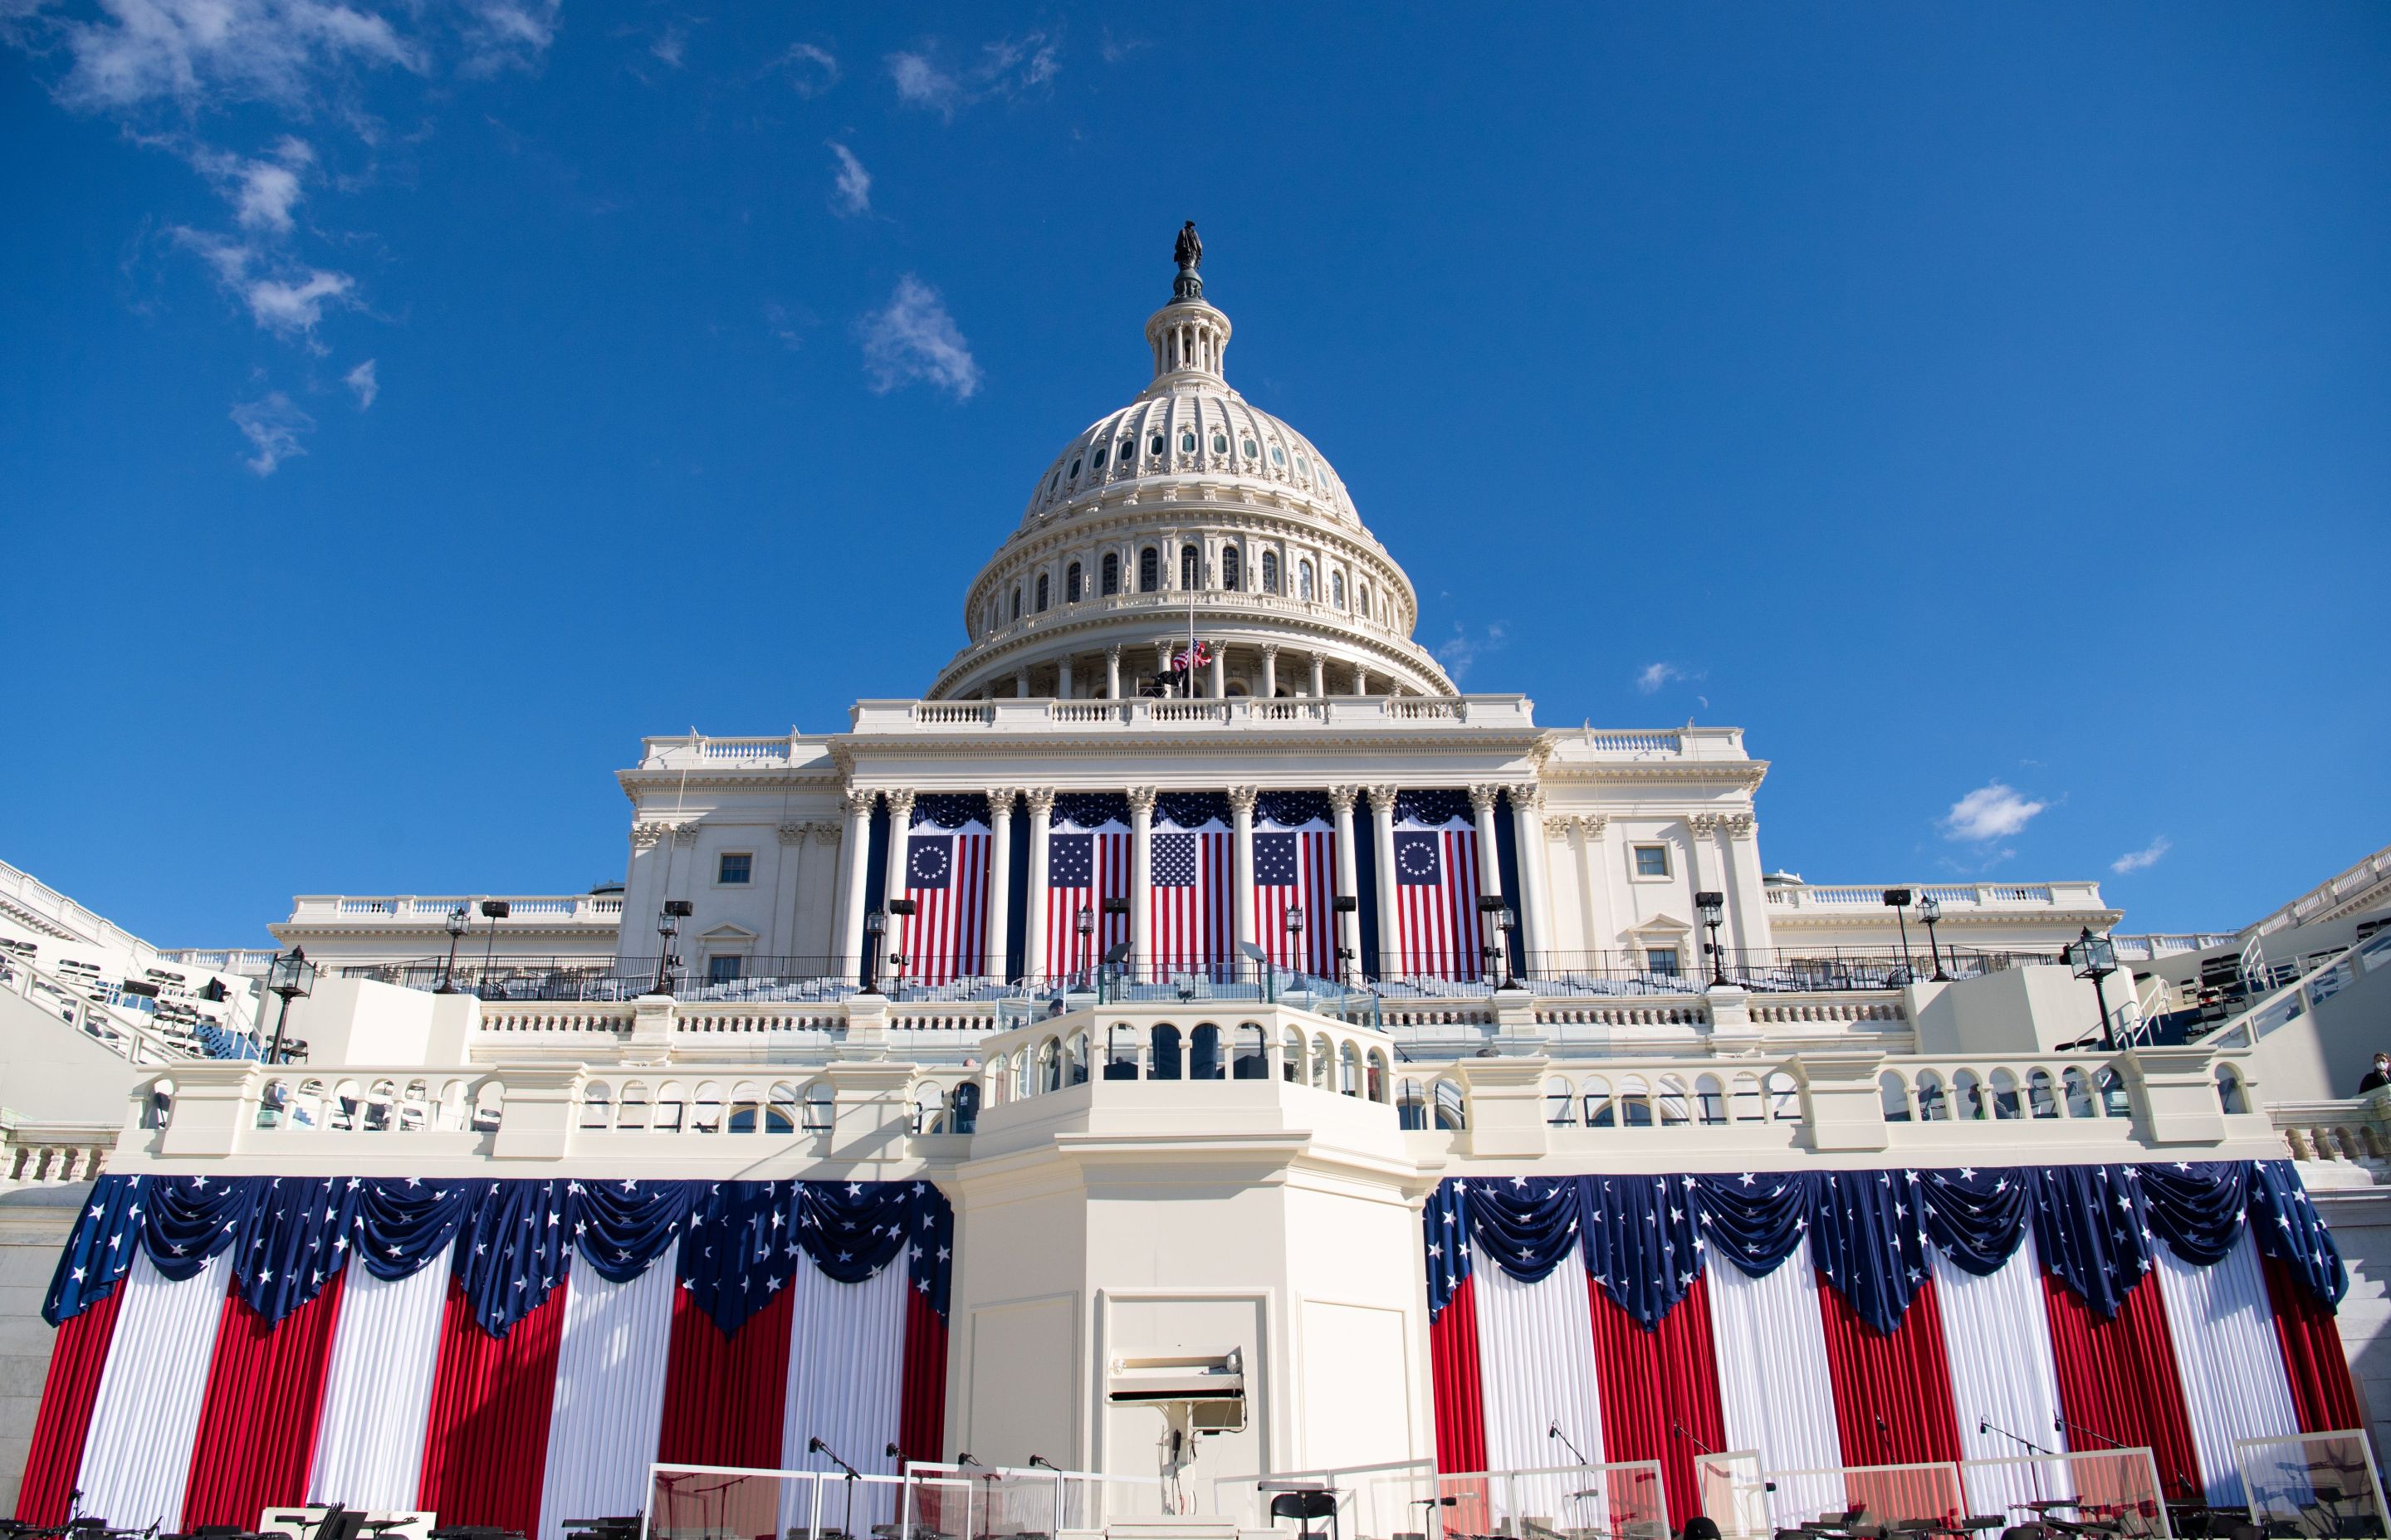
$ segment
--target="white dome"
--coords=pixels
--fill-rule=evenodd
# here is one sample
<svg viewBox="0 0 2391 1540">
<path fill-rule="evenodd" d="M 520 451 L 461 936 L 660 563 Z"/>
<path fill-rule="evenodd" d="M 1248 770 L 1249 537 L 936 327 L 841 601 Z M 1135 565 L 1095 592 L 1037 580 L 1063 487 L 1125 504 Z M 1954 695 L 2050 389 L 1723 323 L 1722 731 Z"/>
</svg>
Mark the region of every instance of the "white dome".
<svg viewBox="0 0 2391 1540">
<path fill-rule="evenodd" d="M 1251 482 L 1309 503 L 1319 516 L 1357 526 L 1359 517 L 1334 470 L 1310 440 L 1281 420 L 1250 405 L 1220 377 L 1187 369 L 1164 375 L 1131 403 L 1096 421 L 1053 458 L 1031 495 L 1021 524 L 1025 530 L 1131 483 L 1183 479 L 1214 485 Z"/>
</svg>

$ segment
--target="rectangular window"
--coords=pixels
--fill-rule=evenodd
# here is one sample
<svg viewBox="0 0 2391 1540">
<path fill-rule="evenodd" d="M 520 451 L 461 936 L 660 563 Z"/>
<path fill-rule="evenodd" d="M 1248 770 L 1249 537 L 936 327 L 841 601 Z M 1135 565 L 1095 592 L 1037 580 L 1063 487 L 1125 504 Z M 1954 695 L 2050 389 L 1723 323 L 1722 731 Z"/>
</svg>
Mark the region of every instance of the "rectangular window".
<svg viewBox="0 0 2391 1540">
<path fill-rule="evenodd" d="M 1661 975 L 1674 976 L 1679 973 L 1679 952 L 1675 947 L 1649 948 L 1646 951 L 1648 971 Z"/>
<path fill-rule="evenodd" d="M 751 880 L 753 854 L 743 852 L 724 852 L 718 859 L 717 883 L 723 885 L 748 885 Z"/>
<path fill-rule="evenodd" d="M 742 977 L 743 959 L 738 955 L 717 956 L 708 958 L 708 983 L 720 984 L 738 980 Z"/>
<path fill-rule="evenodd" d="M 1667 877 L 1670 874 L 1668 852 L 1666 846 L 1657 844 L 1634 846 L 1635 873 L 1639 877 Z"/>
</svg>

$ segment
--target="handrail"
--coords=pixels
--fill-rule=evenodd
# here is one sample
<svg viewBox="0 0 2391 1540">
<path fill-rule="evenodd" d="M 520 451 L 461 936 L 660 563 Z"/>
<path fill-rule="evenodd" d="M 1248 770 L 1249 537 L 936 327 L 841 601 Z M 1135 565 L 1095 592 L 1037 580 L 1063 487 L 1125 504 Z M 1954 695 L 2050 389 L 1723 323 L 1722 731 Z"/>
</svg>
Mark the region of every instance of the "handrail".
<svg viewBox="0 0 2391 1540">
<path fill-rule="evenodd" d="M 88 998 L 91 982 L 70 980 L 45 971 L 20 955 L 0 956 L 0 982 L 45 1015 L 58 1016 L 65 1025 L 107 1046 L 134 1064 L 175 1062 L 208 1056 L 182 1044 L 122 1008 Z"/>
<path fill-rule="evenodd" d="M 2391 846 L 2386 846 L 2244 928 L 2242 934 L 2255 938 L 2292 925 L 2311 923 L 2322 912 L 2359 895 L 2391 883 Z"/>
<path fill-rule="evenodd" d="M 2391 963 L 2391 929 L 2385 929 L 2352 949 L 2323 960 L 2289 981 L 2262 995 L 2248 1000 L 2242 1010 L 2201 1041 L 2226 1047 L 2228 1034 L 2240 1034 L 2240 1046 L 2254 1047 L 2263 1038 L 2323 1003 L 2358 977 Z"/>
</svg>

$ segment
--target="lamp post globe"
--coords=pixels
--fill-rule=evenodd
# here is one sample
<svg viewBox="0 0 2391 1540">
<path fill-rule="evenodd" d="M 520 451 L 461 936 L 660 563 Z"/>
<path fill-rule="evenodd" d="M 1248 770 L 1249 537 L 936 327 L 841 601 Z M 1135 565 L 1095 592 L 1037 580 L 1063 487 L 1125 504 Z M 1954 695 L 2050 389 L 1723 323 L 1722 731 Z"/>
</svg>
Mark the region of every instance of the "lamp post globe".
<svg viewBox="0 0 2391 1540">
<path fill-rule="evenodd" d="M 452 909 L 444 918 L 444 925 L 449 938 L 449 945 L 440 985 L 434 992 L 446 994 L 457 992 L 453 981 L 453 973 L 459 945 L 470 929 L 470 916 L 466 906 L 460 903 Z"/>
<path fill-rule="evenodd" d="M 1951 976 L 1946 972 L 1942 960 L 1935 928 L 1941 916 L 1941 905 L 1939 899 L 1928 894 L 1919 901 L 1918 910 L 1929 933 L 1931 955 L 1934 965 L 1933 981 L 1948 982 Z"/>
</svg>

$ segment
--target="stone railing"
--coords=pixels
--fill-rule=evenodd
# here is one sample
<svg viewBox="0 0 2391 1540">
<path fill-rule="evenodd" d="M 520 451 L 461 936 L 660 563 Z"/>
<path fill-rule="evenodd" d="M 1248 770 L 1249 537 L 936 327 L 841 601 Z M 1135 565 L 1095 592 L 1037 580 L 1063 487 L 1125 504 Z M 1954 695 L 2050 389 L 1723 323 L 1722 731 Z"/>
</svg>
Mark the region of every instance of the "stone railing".
<svg viewBox="0 0 2391 1540">
<path fill-rule="evenodd" d="M 278 953 L 269 949 L 175 949 L 160 952 L 162 959 L 170 964 L 252 979 L 264 977 Z"/>
<path fill-rule="evenodd" d="M 2165 934 L 2114 935 L 2110 936 L 2118 960 L 2127 962 L 2153 961 L 2169 956 L 2201 951 L 2238 944 L 2239 937 L 2232 933 L 2168 933 Z"/>
<path fill-rule="evenodd" d="M 1533 729 L 1532 705 L 1523 695 L 1335 695 L 1299 698 L 1067 700 L 1007 698 L 960 702 L 861 700 L 850 711 L 856 733 L 888 733 L 1108 731 L 1172 729 L 1275 727 L 1359 731 L 1414 731 L 1423 728 Z M 675 765 L 691 741 L 649 739 L 650 764 Z"/>
<path fill-rule="evenodd" d="M 117 1128 L 82 1124 L 49 1124 L 21 1118 L 12 1113 L 0 1113 L 0 1192 L 32 1185 L 54 1185 L 91 1180 L 104 1171 L 117 1140 Z"/>
<path fill-rule="evenodd" d="M 2254 924 L 2241 934 L 2247 936 L 2264 936 L 2292 925 L 2307 924 L 2322 918 L 2340 906 L 2352 904 L 2391 883 L 2391 847 L 2385 847 Z"/>
<path fill-rule="evenodd" d="M 537 895 L 519 896 L 473 894 L 459 896 L 379 896 L 316 895 L 296 897 L 288 925 L 384 925 L 441 929 L 449 914 L 460 907 L 466 910 L 477 933 L 492 924 L 482 917 L 479 905 L 486 899 L 498 899 L 510 904 L 509 917 L 501 925 L 519 927 L 524 921 L 581 925 L 612 929 L 619 926 L 624 901 L 620 894 Z"/>
<path fill-rule="evenodd" d="M 2294 1159 L 2303 1163 L 2302 1177 L 2311 1186 L 2361 1187 L 2391 1183 L 2391 1091 L 2377 1091 L 2358 1098 L 2270 1104 L 2267 1112 L 2290 1149 Z"/>
<path fill-rule="evenodd" d="M 1932 897 L 1946 911 L 2010 911 L 2104 912 L 2098 882 L 2064 882 L 2018 885 L 1986 883 L 1973 884 L 1910 885 L 1914 902 Z M 1861 910 L 1884 911 L 1883 896 L 1887 886 L 1819 885 L 1777 885 L 1766 889 L 1766 903 L 1773 908 L 1796 912 Z"/>
</svg>

